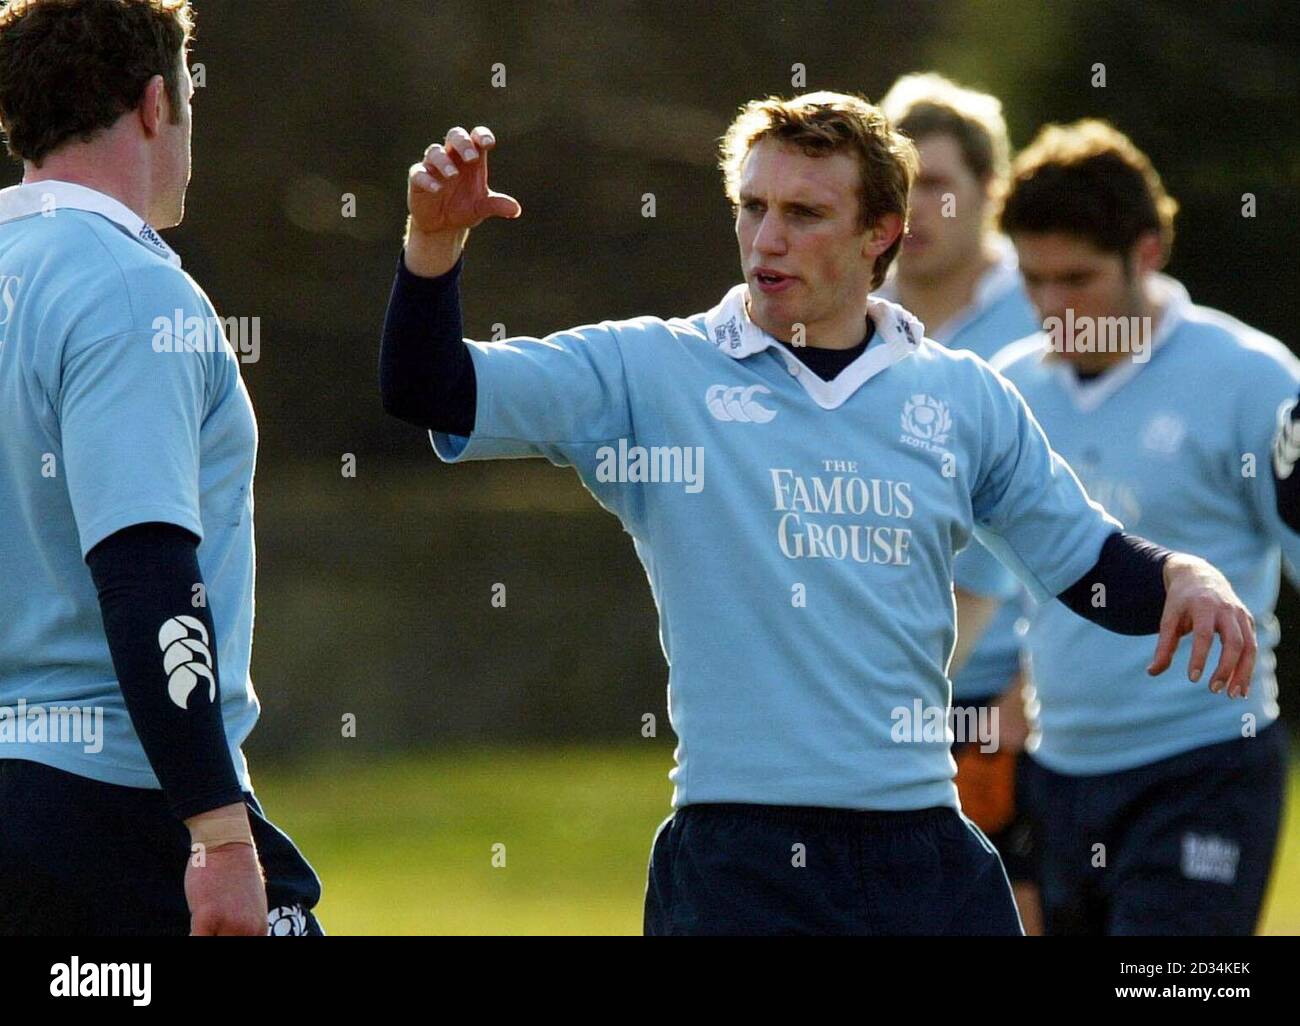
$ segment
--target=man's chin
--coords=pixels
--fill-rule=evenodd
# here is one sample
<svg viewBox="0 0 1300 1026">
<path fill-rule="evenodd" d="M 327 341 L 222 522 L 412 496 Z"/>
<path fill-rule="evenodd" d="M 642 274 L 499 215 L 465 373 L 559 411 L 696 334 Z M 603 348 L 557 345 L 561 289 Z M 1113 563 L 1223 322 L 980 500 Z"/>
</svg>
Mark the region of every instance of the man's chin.
<svg viewBox="0 0 1300 1026">
<path fill-rule="evenodd" d="M 781 296 L 767 296 L 752 287 L 749 293 L 749 309 L 750 319 L 764 331 L 776 337 L 788 337 L 793 325 L 801 321 L 796 311 L 785 305 Z"/>
<path fill-rule="evenodd" d="M 183 222 L 185 213 L 183 200 L 178 208 L 174 208 L 161 217 L 156 221 L 152 223 L 153 227 L 159 230 L 167 230 L 179 227 Z"/>
</svg>

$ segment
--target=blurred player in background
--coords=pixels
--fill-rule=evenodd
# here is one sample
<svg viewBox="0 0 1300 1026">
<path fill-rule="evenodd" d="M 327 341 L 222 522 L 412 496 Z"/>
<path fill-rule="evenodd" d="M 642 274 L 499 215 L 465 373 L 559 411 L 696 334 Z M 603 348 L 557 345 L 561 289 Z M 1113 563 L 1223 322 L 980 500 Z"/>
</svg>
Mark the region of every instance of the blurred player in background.
<svg viewBox="0 0 1300 1026">
<path fill-rule="evenodd" d="M 0 579 L 0 933 L 24 935 L 286 934 L 320 932 L 312 912 L 320 882 L 289 839 L 262 816 L 240 748 L 259 712 L 249 676 L 254 568 L 252 485 L 257 437 L 253 411 L 234 356 L 208 299 L 155 230 L 180 223 L 190 174 L 192 80 L 186 63 L 193 14 L 184 0 L 25 0 L 0 9 L 0 115 L 10 152 L 24 163 L 24 184 L 0 192 Z"/>
<path fill-rule="evenodd" d="M 999 99 L 958 85 L 938 74 L 927 73 L 902 76 L 881 100 L 881 109 L 895 126 L 916 143 L 921 168 L 910 196 L 908 230 L 891 276 L 878 295 L 896 301 L 920 319 L 929 338 L 952 348 L 969 349 L 987 360 L 1007 344 L 1035 332 L 1040 324 L 1022 285 L 1014 245 L 996 230 L 996 214 L 1009 173 L 1010 143 Z M 1019 684 L 1020 641 L 1014 629 L 1023 609 L 1017 589 L 999 591 L 1002 574 L 998 561 L 976 541 L 955 562 L 954 577 L 963 599 L 953 662 L 953 703 L 959 717 L 985 716 L 996 734 L 992 747 L 972 739 L 958 740 L 953 747 L 962 810 L 989 836 L 1001 854 L 1028 934 L 1042 932 L 1026 822 L 1015 813 L 1015 774 L 1027 730 Z"/>
<path fill-rule="evenodd" d="M 1132 529 L 1161 544 L 1203 556 L 1224 571 L 1255 617 L 1260 655 L 1247 703 L 1227 705 L 1180 686 L 1179 673 L 1151 681 L 1145 643 L 1104 633 L 1051 602 L 1035 608 L 1026 641 L 1037 724 L 1024 774 L 1024 804 L 1037 828 L 1045 920 L 1050 934 L 1250 934 L 1256 927 L 1276 847 L 1286 779 L 1287 736 L 1278 719 L 1273 653 L 1279 630 L 1274 614 L 1282 555 L 1300 557 L 1300 539 L 1278 519 L 1269 467 L 1277 407 L 1296 393 L 1300 364 L 1281 343 L 1226 315 L 1194 304 L 1180 283 L 1160 273 L 1170 253 L 1176 208 L 1147 157 L 1109 124 L 1088 119 L 1068 126 L 1048 126 L 1017 159 L 1000 223 L 1017 248 L 1027 289 L 1044 320 L 1044 331 L 999 353 L 994 364 L 1018 387 L 1052 442 L 1079 473 L 1090 493 Z M 1099 589 L 1091 601 L 1114 605 L 1116 596 Z"/>
<path fill-rule="evenodd" d="M 1158 549 L 1119 531 L 1050 449 L 1017 393 L 975 356 L 926 341 L 906 310 L 868 295 L 881 284 L 900 243 L 917 159 L 912 144 L 862 98 L 826 92 L 746 104 L 723 139 L 722 160 L 744 277 L 712 310 L 687 318 L 639 317 L 489 344 L 463 340 L 459 285 L 469 231 L 490 217 L 519 217 L 519 202 L 488 187 L 487 160 L 497 141 L 486 128 L 454 128 L 409 171 L 409 232 L 388 308 L 379 379 L 387 411 L 431 430 L 436 452 L 446 460 L 540 456 L 569 467 L 631 533 L 654 592 L 670 674 L 669 711 L 678 740 L 672 814 L 653 842 L 645 904 L 646 933 L 1021 934 L 1019 919 L 998 853 L 958 810 L 946 724 L 953 639 L 952 558 L 977 526 L 1036 590 L 1118 630 L 1161 634 L 1155 660 L 1165 664 L 1180 635 L 1195 630 L 1193 665 L 1201 666 L 1216 632 L 1225 645 L 1210 688 L 1237 696 L 1254 666 L 1253 626 L 1221 575 L 1202 560 Z M 1092 608 L 1085 598 L 1098 583 L 1119 596 L 1111 608 Z"/>
</svg>

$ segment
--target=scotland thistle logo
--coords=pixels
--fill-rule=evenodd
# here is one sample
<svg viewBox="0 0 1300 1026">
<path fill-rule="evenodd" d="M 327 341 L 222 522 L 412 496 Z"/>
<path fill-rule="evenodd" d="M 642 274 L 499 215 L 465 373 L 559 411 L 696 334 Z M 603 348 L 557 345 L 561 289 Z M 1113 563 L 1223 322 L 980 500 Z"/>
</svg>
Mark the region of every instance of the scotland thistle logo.
<svg viewBox="0 0 1300 1026">
<path fill-rule="evenodd" d="M 904 404 L 901 416 L 901 424 L 906 436 L 936 445 L 943 445 L 947 441 L 953 425 L 947 403 L 925 394 L 918 393 L 910 397 Z"/>
<path fill-rule="evenodd" d="M 291 906 L 280 906 L 270 911 L 268 915 L 268 935 L 273 936 L 305 936 L 307 929 L 306 915 L 300 904 Z"/>
</svg>

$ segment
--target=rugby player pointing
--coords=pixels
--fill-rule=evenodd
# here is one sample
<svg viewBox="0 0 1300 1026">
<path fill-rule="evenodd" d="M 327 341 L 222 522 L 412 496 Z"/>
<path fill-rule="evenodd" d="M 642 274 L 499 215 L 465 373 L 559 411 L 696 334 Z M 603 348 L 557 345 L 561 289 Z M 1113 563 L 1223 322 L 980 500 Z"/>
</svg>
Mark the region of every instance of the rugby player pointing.
<svg viewBox="0 0 1300 1026">
<path fill-rule="evenodd" d="M 959 811 L 948 741 L 918 721 L 946 715 L 953 639 L 952 557 L 977 528 L 1040 597 L 1056 596 L 1112 630 L 1161 634 L 1153 670 L 1165 668 L 1181 634 L 1195 634 L 1190 676 L 1197 680 L 1216 633 L 1224 649 L 1209 686 L 1238 695 L 1249 682 L 1255 653 L 1252 624 L 1224 577 L 1206 562 L 1136 542 L 1086 496 L 1071 470 L 1053 453 L 1016 391 L 976 356 L 931 343 L 910 313 L 872 297 L 898 248 L 916 165 L 915 149 L 860 97 L 824 92 L 748 103 L 723 139 L 722 158 L 745 278 L 710 311 L 685 318 L 642 317 L 488 344 L 463 341 L 458 284 L 468 232 L 489 217 L 518 217 L 519 203 L 488 188 L 489 131 L 454 129 L 409 172 L 410 227 L 387 318 L 379 372 L 386 410 L 431 430 L 435 450 L 445 460 L 539 456 L 569 466 L 632 534 L 655 593 L 670 672 L 669 711 L 678 740 L 673 814 L 655 835 L 646 896 L 645 929 L 650 934 L 750 933 L 1019 934 L 1022 929 L 999 857 Z M 703 489 L 609 471 L 611 451 L 661 452 L 700 445 L 709 464 Z M 1098 610 L 1087 601 L 1092 583 L 1104 584 L 1113 600 Z"/>
</svg>

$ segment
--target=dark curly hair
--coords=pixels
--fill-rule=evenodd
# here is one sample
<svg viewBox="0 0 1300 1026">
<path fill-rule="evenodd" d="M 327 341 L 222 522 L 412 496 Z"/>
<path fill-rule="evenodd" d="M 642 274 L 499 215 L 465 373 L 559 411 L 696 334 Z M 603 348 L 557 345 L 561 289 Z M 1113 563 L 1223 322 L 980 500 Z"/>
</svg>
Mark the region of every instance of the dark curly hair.
<svg viewBox="0 0 1300 1026">
<path fill-rule="evenodd" d="M 1144 233 L 1158 232 L 1166 258 L 1172 246 L 1178 203 L 1168 194 L 1150 160 L 1122 133 L 1106 121 L 1085 119 L 1066 125 L 1047 125 L 1013 163 L 1011 183 L 1000 214 L 1000 226 L 1006 234 L 1062 232 L 1084 238 L 1101 251 L 1125 255 Z"/>
<path fill-rule="evenodd" d="M 138 104 L 145 86 L 155 75 L 163 76 L 174 122 L 180 119 L 182 62 L 178 58 L 193 36 L 194 16 L 189 0 L 11 0 L 0 11 L 0 119 L 11 155 L 39 166 L 48 155 L 70 139 L 88 141 Z"/>
</svg>

